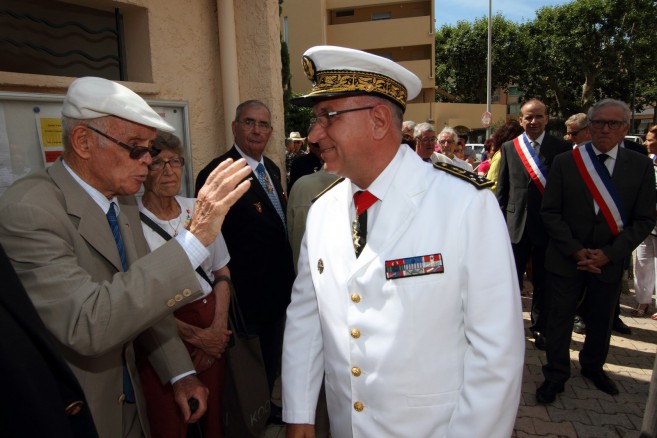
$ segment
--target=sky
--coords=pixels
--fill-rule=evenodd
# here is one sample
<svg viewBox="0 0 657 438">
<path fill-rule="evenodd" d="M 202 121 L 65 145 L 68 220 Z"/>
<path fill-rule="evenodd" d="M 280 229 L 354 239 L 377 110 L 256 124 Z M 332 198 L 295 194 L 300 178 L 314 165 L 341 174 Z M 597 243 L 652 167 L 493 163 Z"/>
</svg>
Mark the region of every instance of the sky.
<svg viewBox="0 0 657 438">
<path fill-rule="evenodd" d="M 435 6 L 436 29 L 446 25 L 455 26 L 458 21 L 466 21 L 471 22 L 478 18 L 487 17 L 488 15 L 489 2 L 485 0 L 434 0 Z M 536 11 L 544 6 L 552 6 L 566 4 L 577 0 L 490 0 L 492 5 L 492 15 L 494 16 L 498 12 L 509 20 L 519 23 L 534 20 Z"/>
</svg>

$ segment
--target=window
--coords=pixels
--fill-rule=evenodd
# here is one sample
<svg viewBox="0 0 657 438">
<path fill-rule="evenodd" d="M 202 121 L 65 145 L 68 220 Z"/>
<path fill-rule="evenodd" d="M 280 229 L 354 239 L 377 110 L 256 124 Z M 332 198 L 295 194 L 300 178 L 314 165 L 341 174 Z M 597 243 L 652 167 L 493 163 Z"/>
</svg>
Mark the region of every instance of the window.
<svg viewBox="0 0 657 438">
<path fill-rule="evenodd" d="M 389 12 L 383 12 L 373 13 L 372 16 L 372 21 L 387 20 L 392 18 L 392 13 L 388 11 Z"/>
<path fill-rule="evenodd" d="M 0 71 L 70 77 L 97 76 L 112 80 L 127 80 L 148 82 L 152 80 L 148 34 L 148 11 L 144 8 L 119 9 L 116 3 L 97 9 L 59 1 L 41 0 L 2 0 L 0 7 Z M 131 56 L 136 61 L 130 70 L 128 61 Z M 133 42 L 127 48 L 125 41 Z"/>
</svg>

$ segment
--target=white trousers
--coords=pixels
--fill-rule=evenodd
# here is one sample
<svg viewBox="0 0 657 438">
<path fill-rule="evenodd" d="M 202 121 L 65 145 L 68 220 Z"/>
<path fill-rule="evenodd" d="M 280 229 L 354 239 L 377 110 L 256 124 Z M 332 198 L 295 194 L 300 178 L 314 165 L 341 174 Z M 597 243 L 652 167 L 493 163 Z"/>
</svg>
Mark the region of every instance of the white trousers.
<svg viewBox="0 0 657 438">
<path fill-rule="evenodd" d="M 655 294 L 657 277 L 656 273 L 657 267 L 657 237 L 650 235 L 637 247 L 635 254 L 634 273 L 634 282 L 637 304 L 650 304 L 654 293 Z"/>
</svg>

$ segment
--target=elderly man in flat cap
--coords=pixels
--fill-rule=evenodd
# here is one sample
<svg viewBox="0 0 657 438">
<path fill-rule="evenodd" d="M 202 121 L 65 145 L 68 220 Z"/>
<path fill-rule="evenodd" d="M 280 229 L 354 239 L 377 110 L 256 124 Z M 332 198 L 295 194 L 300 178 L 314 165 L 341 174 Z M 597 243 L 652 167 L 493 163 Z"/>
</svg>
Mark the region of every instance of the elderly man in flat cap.
<svg viewBox="0 0 657 438">
<path fill-rule="evenodd" d="M 510 437 L 519 401 L 524 353 L 523 322 L 512 252 L 503 219 L 486 180 L 447 163 L 428 165 L 401 141 L 402 116 L 408 99 L 413 99 L 422 88 L 418 77 L 390 60 L 356 50 L 329 46 L 310 48 L 302 57 L 307 75 L 313 84 L 312 92 L 295 100 L 298 105 L 311 106 L 314 114 L 308 140 L 319 144 L 326 171 L 343 176 L 316 200 L 309 211 L 285 332 L 283 364 L 283 414 L 289 437 L 312 437 L 315 406 L 324 375 L 331 433 L 335 437 Z M 465 233 L 431 232 L 425 230 L 458 230 Z"/>
<path fill-rule="evenodd" d="M 29 176 L 14 183 L 0 199 L 0 240 L 37 310 L 81 384 L 100 436 L 106 438 L 149 436 L 144 403 L 136 370 L 133 343 L 145 351 L 164 384 L 172 384 L 182 417 L 189 422 L 197 421 L 204 413 L 208 391 L 195 376 L 191 360 L 177 333 L 171 314 L 202 293 L 194 269 L 208 256 L 207 245 L 214 241 L 228 209 L 248 188 L 249 182 L 240 183 L 250 171 L 244 161 L 223 163 L 212 175 L 201 193 L 189 229 L 149 255 L 133 194 L 139 190 L 148 172 L 148 166 L 159 151 L 150 146 L 157 129 L 174 130 L 136 94 L 122 85 L 101 78 L 85 77 L 71 83 L 62 108 L 63 158 L 44 171 Z M 198 410 L 191 414 L 188 399 L 199 400 Z"/>
</svg>

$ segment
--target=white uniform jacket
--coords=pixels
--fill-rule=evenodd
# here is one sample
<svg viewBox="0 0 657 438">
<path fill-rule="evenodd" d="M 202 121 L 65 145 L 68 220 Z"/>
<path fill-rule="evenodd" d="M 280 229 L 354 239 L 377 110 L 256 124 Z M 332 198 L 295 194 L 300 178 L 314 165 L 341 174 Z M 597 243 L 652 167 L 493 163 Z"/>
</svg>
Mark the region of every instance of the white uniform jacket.
<svg viewBox="0 0 657 438">
<path fill-rule="evenodd" d="M 283 359 L 283 419 L 290 423 L 313 423 L 317 398 L 324 372 L 332 437 L 487 437 L 510 437 L 519 402 L 524 356 L 524 340 L 521 301 L 508 234 L 496 200 L 489 190 L 477 190 L 473 185 L 421 161 L 413 151 L 403 146 L 394 159 L 402 161 L 368 234 L 367 243 L 360 257 L 356 259 L 351 237 L 349 208 L 353 209 L 351 185 L 348 180 L 336 185 L 315 202 L 310 210 L 286 324 Z M 438 254 L 443 258 L 443 272 L 386 280 L 385 261 Z"/>
</svg>

